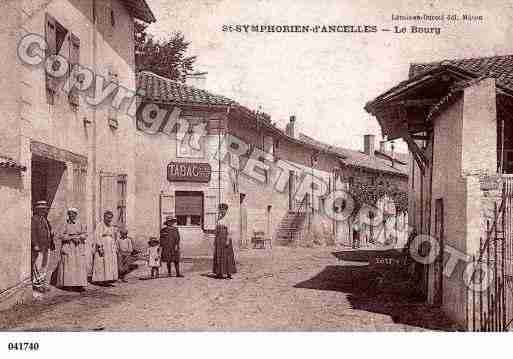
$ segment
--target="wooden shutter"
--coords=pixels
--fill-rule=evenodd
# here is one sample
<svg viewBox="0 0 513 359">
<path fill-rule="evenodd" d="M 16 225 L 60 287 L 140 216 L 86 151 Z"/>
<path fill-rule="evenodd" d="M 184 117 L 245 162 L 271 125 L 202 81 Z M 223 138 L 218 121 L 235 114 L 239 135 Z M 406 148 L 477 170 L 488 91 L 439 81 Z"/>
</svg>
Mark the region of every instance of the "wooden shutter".
<svg viewBox="0 0 513 359">
<path fill-rule="evenodd" d="M 86 192 L 87 168 L 82 164 L 77 163 L 73 163 L 73 206 L 79 209 L 80 213 L 84 216 L 85 212 Z"/>
<path fill-rule="evenodd" d="M 160 194 L 159 202 L 160 212 L 160 222 L 159 226 L 160 230 L 163 226 L 163 222 L 167 216 L 175 217 L 175 198 L 174 194 Z"/>
<path fill-rule="evenodd" d="M 177 196 L 175 200 L 175 207 L 177 216 L 183 215 L 188 216 L 192 215 L 196 215 L 203 216 L 203 199 L 201 195 L 193 195 Z"/>
<path fill-rule="evenodd" d="M 117 188 L 118 192 L 117 201 L 117 220 L 118 224 L 126 224 L 127 198 L 127 174 L 121 174 L 117 176 Z"/>
<path fill-rule="evenodd" d="M 55 19 L 50 15 L 46 13 L 45 20 L 45 37 L 47 44 L 46 57 L 58 54 L 57 53 L 56 35 L 57 29 L 57 23 Z M 46 88 L 48 93 L 52 96 L 56 92 L 57 86 L 57 79 L 54 78 L 47 73 L 46 74 Z M 49 101 L 49 102 L 53 103 L 53 100 Z"/>
<path fill-rule="evenodd" d="M 77 76 L 74 71 L 80 63 L 80 39 L 74 34 L 70 34 L 69 58 L 69 62 L 71 71 L 70 72 L 70 76 Z M 75 110 L 78 109 L 80 102 L 78 91 L 76 87 L 73 87 L 70 91 L 68 95 L 68 99 L 70 104 Z"/>
<path fill-rule="evenodd" d="M 117 198 L 116 188 L 117 184 L 117 175 L 112 173 L 100 172 L 100 201 L 99 220 L 102 221 L 104 212 L 108 210 L 112 211 L 116 216 Z"/>
<path fill-rule="evenodd" d="M 204 230 L 214 230 L 216 226 L 218 214 L 218 199 L 216 195 L 210 194 L 205 194 L 205 204 L 204 209 L 205 213 L 204 218 Z"/>
</svg>

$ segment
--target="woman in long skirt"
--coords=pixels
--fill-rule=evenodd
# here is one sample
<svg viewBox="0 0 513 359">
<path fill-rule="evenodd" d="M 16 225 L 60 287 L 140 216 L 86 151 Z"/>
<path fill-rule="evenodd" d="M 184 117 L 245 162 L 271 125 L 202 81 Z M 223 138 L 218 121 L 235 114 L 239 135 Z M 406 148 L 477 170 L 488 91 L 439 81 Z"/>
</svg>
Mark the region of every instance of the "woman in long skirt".
<svg viewBox="0 0 513 359">
<path fill-rule="evenodd" d="M 98 225 L 95 234 L 95 241 L 93 247 L 93 274 L 92 278 L 93 282 L 104 283 L 114 282 L 118 280 L 117 245 L 116 238 L 116 230 L 112 225 L 113 213 L 110 211 L 105 211 L 103 222 Z"/>
<path fill-rule="evenodd" d="M 85 226 L 81 224 L 78 218 L 78 210 L 75 208 L 68 208 L 68 217 L 64 225 L 61 238 L 62 242 L 61 249 L 61 257 L 59 263 L 57 274 L 57 286 L 63 288 L 71 288 L 81 290 L 87 285 L 87 269 L 86 246 L 86 241 L 87 235 Z"/>
<path fill-rule="evenodd" d="M 214 247 L 213 272 L 217 278 L 223 278 L 225 274 L 228 279 L 232 279 L 232 274 L 237 273 L 232 240 L 232 232 L 230 229 L 229 223 L 226 222 L 225 217 L 228 210 L 228 205 L 224 203 L 219 205 L 219 219 L 216 228 Z"/>
</svg>

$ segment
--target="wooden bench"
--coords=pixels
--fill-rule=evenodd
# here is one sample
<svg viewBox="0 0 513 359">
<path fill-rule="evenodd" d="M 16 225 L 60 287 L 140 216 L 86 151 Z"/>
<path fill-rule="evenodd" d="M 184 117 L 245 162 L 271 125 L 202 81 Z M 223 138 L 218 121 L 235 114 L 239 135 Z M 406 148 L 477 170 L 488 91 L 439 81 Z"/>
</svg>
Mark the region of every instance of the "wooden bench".
<svg viewBox="0 0 513 359">
<path fill-rule="evenodd" d="M 251 239 L 251 241 L 253 244 L 253 248 L 258 249 L 265 249 L 266 245 L 266 242 L 270 242 L 269 243 L 270 248 L 272 248 L 272 244 L 271 239 L 265 236 L 265 232 L 263 231 L 253 231 L 253 235 Z"/>
</svg>

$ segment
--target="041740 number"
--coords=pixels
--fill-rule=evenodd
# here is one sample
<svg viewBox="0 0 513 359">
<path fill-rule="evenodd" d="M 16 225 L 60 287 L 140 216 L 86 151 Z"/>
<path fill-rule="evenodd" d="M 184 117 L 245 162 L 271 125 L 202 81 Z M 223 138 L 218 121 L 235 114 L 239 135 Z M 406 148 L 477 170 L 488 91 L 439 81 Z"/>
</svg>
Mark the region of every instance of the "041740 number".
<svg viewBox="0 0 513 359">
<path fill-rule="evenodd" d="M 11 351 L 38 351 L 39 349 L 39 343 L 37 342 L 9 342 L 8 345 L 8 350 Z"/>
</svg>

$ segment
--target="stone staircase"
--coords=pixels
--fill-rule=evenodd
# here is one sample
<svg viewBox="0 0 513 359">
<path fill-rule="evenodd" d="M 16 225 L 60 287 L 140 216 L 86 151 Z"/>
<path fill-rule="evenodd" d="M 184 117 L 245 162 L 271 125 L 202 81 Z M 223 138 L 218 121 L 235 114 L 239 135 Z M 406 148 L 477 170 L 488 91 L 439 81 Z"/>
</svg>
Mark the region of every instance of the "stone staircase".
<svg viewBox="0 0 513 359">
<path fill-rule="evenodd" d="M 299 239 L 304 227 L 306 220 L 306 213 L 301 211 L 289 211 L 282 220 L 278 228 L 276 236 L 276 240 L 280 242 L 293 242 Z"/>
</svg>

